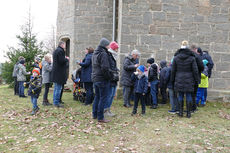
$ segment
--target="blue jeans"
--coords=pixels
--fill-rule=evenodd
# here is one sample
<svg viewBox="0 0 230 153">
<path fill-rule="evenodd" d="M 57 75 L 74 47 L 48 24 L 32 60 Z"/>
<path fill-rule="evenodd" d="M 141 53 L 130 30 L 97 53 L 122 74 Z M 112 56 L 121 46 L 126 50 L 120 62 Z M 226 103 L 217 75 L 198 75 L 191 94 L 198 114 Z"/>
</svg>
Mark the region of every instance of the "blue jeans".
<svg viewBox="0 0 230 153">
<path fill-rule="evenodd" d="M 31 96 L 31 102 L 33 106 L 33 109 L 36 109 L 38 107 L 37 104 L 37 98 L 33 96 Z"/>
<path fill-rule="evenodd" d="M 104 118 L 104 112 L 105 104 L 107 103 L 108 97 L 108 92 L 110 87 L 110 83 L 107 81 L 103 81 L 101 82 L 96 82 L 94 83 L 95 91 L 95 96 L 93 106 L 93 113 L 92 111 L 93 118 L 98 118 L 98 120 L 103 120 Z"/>
<path fill-rule="evenodd" d="M 177 101 L 177 97 L 173 89 L 169 89 L 169 97 L 171 106 L 171 110 L 174 111 L 178 111 L 179 109 L 178 102 Z"/>
<path fill-rule="evenodd" d="M 62 84 L 54 83 L 53 99 L 53 104 L 55 105 L 59 105 L 60 101 L 61 92 L 62 88 Z"/>
<path fill-rule="evenodd" d="M 205 89 L 208 89 L 206 88 L 198 88 L 197 93 L 196 100 L 196 104 L 200 104 L 199 103 L 201 99 L 201 104 L 205 104 L 205 94 L 204 96 L 205 92 Z"/>
<path fill-rule="evenodd" d="M 188 92 L 181 92 L 177 93 L 179 94 L 178 98 L 178 102 L 184 102 L 184 95 L 186 95 L 186 100 L 188 103 L 192 103 L 192 93 Z"/>
<path fill-rule="evenodd" d="M 113 86 L 109 88 L 108 95 L 108 99 L 106 104 L 105 105 L 105 109 L 110 108 L 112 104 L 114 98 L 116 94 L 116 88 L 118 87 L 115 86 Z"/>
<path fill-rule="evenodd" d="M 207 88 L 204 88 L 204 99 L 206 103 L 207 97 Z"/>
<path fill-rule="evenodd" d="M 93 83 L 91 82 L 85 82 L 84 85 L 86 92 L 86 99 L 85 104 L 91 104 L 93 101 L 93 94 L 94 96 L 93 89 Z"/>
<path fill-rule="evenodd" d="M 18 87 L 19 91 L 19 96 L 25 96 L 24 91 L 24 81 L 20 81 L 18 82 L 19 84 L 19 89 Z"/>
<path fill-rule="evenodd" d="M 150 92 L 151 92 L 152 99 L 152 103 L 153 105 L 157 105 L 158 104 L 157 100 L 158 86 L 157 88 L 158 84 L 158 80 L 157 80 L 150 82 L 151 86 L 151 88 L 150 86 L 151 90 Z"/>
</svg>

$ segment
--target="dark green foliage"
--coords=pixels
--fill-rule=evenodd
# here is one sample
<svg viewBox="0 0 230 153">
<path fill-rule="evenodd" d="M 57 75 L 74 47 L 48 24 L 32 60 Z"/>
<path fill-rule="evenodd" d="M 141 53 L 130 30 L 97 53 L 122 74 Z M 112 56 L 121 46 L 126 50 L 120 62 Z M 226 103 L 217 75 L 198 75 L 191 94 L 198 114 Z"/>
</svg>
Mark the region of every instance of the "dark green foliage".
<svg viewBox="0 0 230 153">
<path fill-rule="evenodd" d="M 43 57 L 47 52 L 46 53 L 43 49 L 43 44 L 42 42 L 38 43 L 37 39 L 35 34 L 32 33 L 32 26 L 30 18 L 27 23 L 23 26 L 22 26 L 21 30 L 22 34 L 16 36 L 19 42 L 18 45 L 18 47 L 10 47 L 7 52 L 6 56 L 8 60 L 7 62 L 3 64 L 2 72 L 2 76 L 6 83 L 11 84 L 13 81 L 12 75 L 14 66 L 17 62 L 19 57 L 22 56 L 25 58 L 26 62 L 26 70 L 28 71 L 32 71 L 33 67 L 32 66 L 34 62 L 35 57 L 38 57 L 43 58 Z M 31 76 L 27 76 L 28 81 L 29 79 L 29 77 Z"/>
</svg>

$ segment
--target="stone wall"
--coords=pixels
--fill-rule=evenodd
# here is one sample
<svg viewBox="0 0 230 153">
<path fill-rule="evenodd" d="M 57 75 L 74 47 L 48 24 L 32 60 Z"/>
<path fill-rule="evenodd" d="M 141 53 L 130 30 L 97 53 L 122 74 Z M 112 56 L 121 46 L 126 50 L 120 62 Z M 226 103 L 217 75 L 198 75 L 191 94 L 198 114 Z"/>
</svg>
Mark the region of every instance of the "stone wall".
<svg viewBox="0 0 230 153">
<path fill-rule="evenodd" d="M 154 57 L 158 63 L 163 59 L 170 61 L 174 53 L 180 46 L 181 41 L 188 40 L 190 44 L 196 44 L 204 50 L 208 50 L 214 60 L 215 64 L 212 78 L 210 79 L 209 98 L 212 100 L 220 100 L 229 101 L 230 99 L 230 78 L 230 0 L 117 0 L 118 4 L 118 20 L 117 39 L 120 46 L 120 56 L 118 64 L 121 68 L 125 56 L 134 49 L 141 50 L 141 63 L 145 64 L 147 58 Z M 58 40 L 66 37 L 70 39 L 70 72 L 76 68 L 75 60 L 84 58 L 84 49 L 89 46 L 96 47 L 103 36 L 111 40 L 112 38 L 112 0 L 59 0 L 59 9 L 57 23 L 57 34 Z"/>
<path fill-rule="evenodd" d="M 163 59 L 170 61 L 174 53 L 180 46 L 181 41 L 188 40 L 190 44 L 196 44 L 204 50 L 208 50 L 212 57 L 215 63 L 212 79 L 210 79 L 210 89 L 212 89 L 216 96 L 209 95 L 210 99 L 216 98 L 222 96 L 223 90 L 230 91 L 230 15 L 230 0 L 120 0 L 120 20 L 119 42 L 121 47 L 120 50 L 120 65 L 123 61 L 124 55 L 134 49 L 137 49 L 141 51 L 141 63 L 145 64 L 147 58 L 154 57 L 158 63 Z M 230 100 L 229 96 L 224 98 L 225 101 Z"/>
</svg>

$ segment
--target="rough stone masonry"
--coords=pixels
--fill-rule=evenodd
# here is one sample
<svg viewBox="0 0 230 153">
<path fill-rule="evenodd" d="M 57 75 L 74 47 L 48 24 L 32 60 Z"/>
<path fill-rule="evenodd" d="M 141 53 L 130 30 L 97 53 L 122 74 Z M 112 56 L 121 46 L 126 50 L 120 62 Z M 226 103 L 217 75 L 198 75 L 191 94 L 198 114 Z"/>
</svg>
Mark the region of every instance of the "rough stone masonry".
<svg viewBox="0 0 230 153">
<path fill-rule="evenodd" d="M 122 63 L 124 58 L 131 50 L 136 49 L 141 50 L 141 63 L 145 64 L 147 58 L 154 57 L 158 63 L 163 59 L 170 61 L 173 55 L 180 46 L 181 41 L 188 40 L 190 44 L 196 44 L 209 52 L 213 59 L 215 64 L 212 77 L 209 81 L 210 86 L 208 90 L 208 96 L 209 100 L 222 101 L 230 101 L 230 0 L 117 0 L 117 13 L 116 17 L 117 21 L 116 38 L 120 46 L 119 53 L 119 67 Z M 113 0 L 59 0 L 57 24 L 57 36 L 58 40 L 70 40 L 70 73 L 77 67 L 74 60 L 84 58 L 84 49 L 89 46 L 96 47 L 101 38 L 105 37 L 111 40 L 112 36 Z"/>
</svg>

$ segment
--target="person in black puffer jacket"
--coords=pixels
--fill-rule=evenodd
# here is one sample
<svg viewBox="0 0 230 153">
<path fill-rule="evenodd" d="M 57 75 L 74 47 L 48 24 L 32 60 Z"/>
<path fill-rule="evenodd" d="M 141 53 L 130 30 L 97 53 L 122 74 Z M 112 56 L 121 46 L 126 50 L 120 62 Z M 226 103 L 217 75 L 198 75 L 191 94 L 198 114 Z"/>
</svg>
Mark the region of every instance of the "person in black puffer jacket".
<svg viewBox="0 0 230 153">
<path fill-rule="evenodd" d="M 93 113 L 92 111 L 93 117 L 94 119 L 98 119 L 98 122 L 106 123 L 110 121 L 104 118 L 104 107 L 108 99 L 108 93 L 110 86 L 110 80 L 111 76 L 109 59 L 108 50 L 110 42 L 105 38 L 102 38 L 98 47 L 94 52 L 92 58 L 92 73 L 91 77 L 95 87 L 95 96 L 93 106 Z"/>
<path fill-rule="evenodd" d="M 181 48 L 177 51 L 177 55 L 174 58 L 172 66 L 171 75 L 171 80 L 174 86 L 174 90 L 179 94 L 178 100 L 179 106 L 179 116 L 183 116 L 184 95 L 186 95 L 187 116 L 189 118 L 191 117 L 191 113 L 192 97 L 192 93 L 194 92 L 194 88 L 197 83 L 198 85 L 198 69 L 195 57 L 194 55 L 188 47 L 188 42 L 183 40 Z"/>
</svg>

